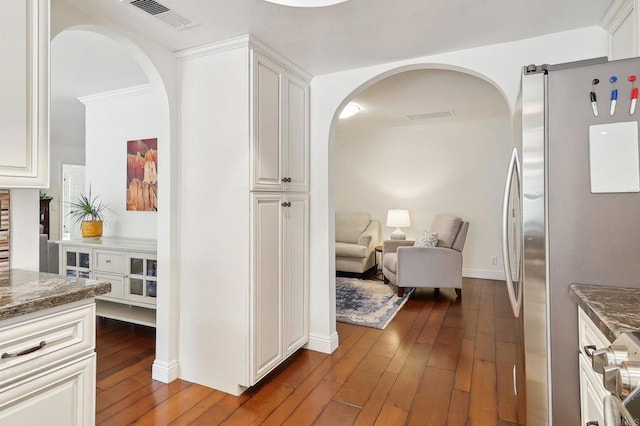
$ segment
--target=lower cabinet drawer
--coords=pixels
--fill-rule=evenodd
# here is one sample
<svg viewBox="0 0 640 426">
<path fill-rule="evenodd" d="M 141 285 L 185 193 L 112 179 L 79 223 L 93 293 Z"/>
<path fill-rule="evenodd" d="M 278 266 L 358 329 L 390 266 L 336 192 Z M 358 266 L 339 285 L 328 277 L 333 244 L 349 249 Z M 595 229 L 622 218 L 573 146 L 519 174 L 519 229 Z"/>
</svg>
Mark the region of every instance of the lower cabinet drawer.
<svg viewBox="0 0 640 426">
<path fill-rule="evenodd" d="M 104 273 L 94 273 L 93 276 L 96 279 L 109 282 L 111 285 L 111 290 L 110 292 L 97 297 L 98 299 L 122 301 L 124 297 L 124 277 L 121 275 L 110 274 Z"/>
<path fill-rule="evenodd" d="M 120 251 L 110 250 L 100 250 L 96 249 L 94 252 L 95 264 L 94 271 L 110 272 L 122 274 L 124 266 L 124 252 Z"/>
<path fill-rule="evenodd" d="M 83 353 L 91 353 L 95 347 L 95 304 L 91 303 L 66 310 L 54 312 L 40 317 L 0 328 L 0 386 L 17 381 L 26 375 L 31 375 L 40 370 L 76 357 Z"/>
<path fill-rule="evenodd" d="M 579 309 L 578 321 L 579 325 L 579 347 L 584 355 L 584 346 L 594 346 L 599 349 L 608 347 L 611 343 L 597 327 L 582 309 Z"/>
</svg>

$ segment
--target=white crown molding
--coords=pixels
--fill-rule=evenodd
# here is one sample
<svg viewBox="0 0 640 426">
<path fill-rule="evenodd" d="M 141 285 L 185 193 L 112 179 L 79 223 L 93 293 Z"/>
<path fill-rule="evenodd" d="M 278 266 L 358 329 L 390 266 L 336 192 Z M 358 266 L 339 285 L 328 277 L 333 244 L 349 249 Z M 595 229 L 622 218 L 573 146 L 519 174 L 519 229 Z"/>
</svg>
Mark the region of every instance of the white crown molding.
<svg viewBox="0 0 640 426">
<path fill-rule="evenodd" d="M 278 63 L 303 79 L 307 81 L 311 80 L 313 76 L 302 69 L 290 60 L 276 51 L 258 38 L 250 34 L 247 34 L 218 42 L 210 43 L 195 47 L 174 52 L 178 60 L 183 61 L 209 55 L 220 53 L 227 51 L 241 48 L 254 49 L 259 51 L 267 56 L 272 60 Z"/>
<path fill-rule="evenodd" d="M 250 39 L 251 36 L 247 34 L 218 42 L 208 43 L 203 45 L 177 51 L 173 52 L 178 60 L 187 60 L 200 57 L 240 48 L 248 48 Z"/>
<path fill-rule="evenodd" d="M 292 71 L 304 80 L 309 81 L 313 78 L 313 76 L 298 66 L 293 62 L 270 47 L 265 43 L 253 35 L 249 35 L 249 47 L 267 55 L 271 59 L 283 66 L 289 71 Z"/>
<path fill-rule="evenodd" d="M 504 271 L 487 270 L 477 269 L 463 268 L 462 273 L 463 277 L 472 278 L 484 279 L 497 280 L 505 280 Z"/>
<path fill-rule="evenodd" d="M 329 336 L 324 336 L 310 333 L 308 343 L 303 347 L 306 349 L 329 354 L 334 352 L 338 347 L 339 341 L 337 332 L 335 332 Z"/>
<path fill-rule="evenodd" d="M 108 101 L 119 98 L 124 98 L 148 94 L 153 92 L 153 88 L 151 84 L 142 85 L 125 88 L 80 97 L 76 98 L 85 105 Z"/>
<path fill-rule="evenodd" d="M 614 33 L 626 18 L 634 9 L 634 0 L 613 0 L 602 17 L 599 25 L 610 34 Z"/>
</svg>

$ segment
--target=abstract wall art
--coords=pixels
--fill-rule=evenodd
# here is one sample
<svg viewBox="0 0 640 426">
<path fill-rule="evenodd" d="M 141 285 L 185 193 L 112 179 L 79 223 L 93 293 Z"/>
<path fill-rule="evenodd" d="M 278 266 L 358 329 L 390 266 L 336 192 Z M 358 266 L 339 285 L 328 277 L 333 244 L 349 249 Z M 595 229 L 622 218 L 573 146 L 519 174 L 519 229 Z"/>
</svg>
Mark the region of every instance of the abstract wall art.
<svg viewBox="0 0 640 426">
<path fill-rule="evenodd" d="M 158 161 L 157 138 L 127 141 L 127 211 L 157 211 L 157 173 Z"/>
</svg>

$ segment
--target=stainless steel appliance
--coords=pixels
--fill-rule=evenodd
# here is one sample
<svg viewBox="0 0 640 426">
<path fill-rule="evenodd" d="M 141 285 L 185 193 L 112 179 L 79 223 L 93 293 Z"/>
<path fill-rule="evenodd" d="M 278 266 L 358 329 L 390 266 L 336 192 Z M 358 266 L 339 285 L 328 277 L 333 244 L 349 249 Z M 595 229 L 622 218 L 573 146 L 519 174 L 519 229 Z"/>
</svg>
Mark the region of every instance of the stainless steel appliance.
<svg viewBox="0 0 640 426">
<path fill-rule="evenodd" d="M 640 423 L 640 331 L 621 334 L 611 345 L 605 348 L 584 347 L 585 352 L 592 358 L 592 367 L 596 373 L 602 374 L 604 387 L 612 394 L 604 398 L 604 425 L 598 426 L 635 426 Z"/>
<path fill-rule="evenodd" d="M 640 72 L 640 59 L 607 62 L 606 57 L 594 60 L 551 66 L 525 66 L 523 70 L 519 105 L 514 123 L 516 136 L 505 190 L 503 226 L 503 260 L 513 312 L 523 330 L 526 387 L 519 383 L 518 399 L 526 395 L 526 425 L 580 425 L 577 307 L 569 294 L 569 285 L 573 282 L 632 287 L 640 285 L 640 193 L 635 182 L 626 182 L 637 178 L 637 132 L 640 113 L 635 111 L 637 91 L 631 77 Z M 609 143 L 600 143 L 599 136 L 606 138 L 608 130 L 618 130 L 617 125 L 636 134 L 635 138 L 619 138 L 636 150 L 634 155 L 626 154 L 615 138 Z M 636 170 L 625 163 L 626 159 L 633 160 Z"/>
</svg>

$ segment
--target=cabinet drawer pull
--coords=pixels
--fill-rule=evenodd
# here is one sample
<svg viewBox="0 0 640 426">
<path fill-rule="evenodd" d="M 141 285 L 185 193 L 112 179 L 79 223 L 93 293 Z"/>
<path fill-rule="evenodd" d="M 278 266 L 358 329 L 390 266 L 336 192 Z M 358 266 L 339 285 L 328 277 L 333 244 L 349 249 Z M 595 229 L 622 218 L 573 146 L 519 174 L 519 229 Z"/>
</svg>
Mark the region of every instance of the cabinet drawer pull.
<svg viewBox="0 0 640 426">
<path fill-rule="evenodd" d="M 590 358 L 592 358 L 594 353 L 597 349 L 598 348 L 594 345 L 588 345 L 583 347 L 585 354 Z"/>
<path fill-rule="evenodd" d="M 106 261 L 107 264 L 111 263 L 111 261 L 112 260 L 108 259 Z"/>
<path fill-rule="evenodd" d="M 45 347 L 46 345 L 46 341 L 41 341 L 38 345 L 28 349 L 15 353 L 6 353 L 6 352 L 1 355 L 1 358 L 4 359 L 14 358 L 32 353 Z"/>
<path fill-rule="evenodd" d="M 586 424 L 586 426 L 599 426 L 599 422 L 597 421 L 588 421 Z"/>
</svg>

